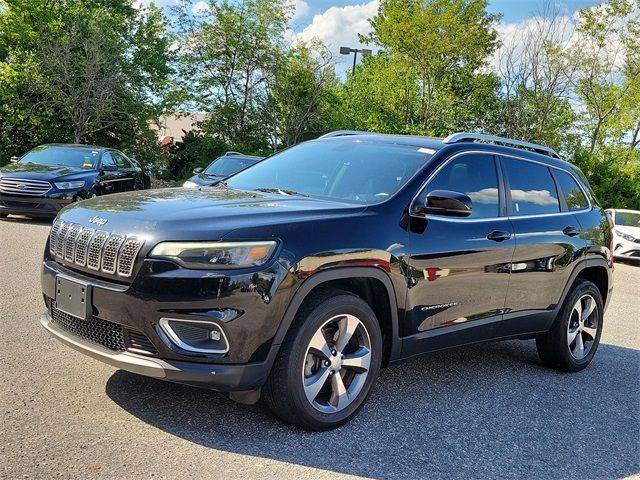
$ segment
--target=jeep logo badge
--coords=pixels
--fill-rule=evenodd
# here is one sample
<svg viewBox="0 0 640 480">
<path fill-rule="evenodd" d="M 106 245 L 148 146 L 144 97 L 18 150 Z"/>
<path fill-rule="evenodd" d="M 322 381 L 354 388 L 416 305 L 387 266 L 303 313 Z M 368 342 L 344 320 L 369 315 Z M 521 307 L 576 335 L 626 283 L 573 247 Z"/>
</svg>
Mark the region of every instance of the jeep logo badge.
<svg viewBox="0 0 640 480">
<path fill-rule="evenodd" d="M 22 184 L 17 184 L 16 187 L 21 190 L 25 190 L 27 187 L 27 185 L 20 183 Z"/>
<path fill-rule="evenodd" d="M 105 225 L 108 221 L 107 219 L 96 216 L 93 216 L 88 222 L 96 225 L 101 226 Z"/>
</svg>

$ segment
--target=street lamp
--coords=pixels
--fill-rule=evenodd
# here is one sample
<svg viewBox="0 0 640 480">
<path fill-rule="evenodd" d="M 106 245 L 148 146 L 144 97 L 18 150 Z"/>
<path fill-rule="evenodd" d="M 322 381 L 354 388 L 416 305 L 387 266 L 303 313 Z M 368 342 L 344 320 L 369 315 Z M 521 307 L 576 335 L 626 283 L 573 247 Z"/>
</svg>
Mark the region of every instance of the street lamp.
<svg viewBox="0 0 640 480">
<path fill-rule="evenodd" d="M 362 53 L 363 57 L 369 56 L 373 53 L 371 49 L 361 49 L 346 47 L 340 47 L 340 54 L 345 55 L 349 55 L 350 53 L 354 53 L 352 71 L 352 75 L 355 75 L 356 61 L 358 52 Z"/>
</svg>

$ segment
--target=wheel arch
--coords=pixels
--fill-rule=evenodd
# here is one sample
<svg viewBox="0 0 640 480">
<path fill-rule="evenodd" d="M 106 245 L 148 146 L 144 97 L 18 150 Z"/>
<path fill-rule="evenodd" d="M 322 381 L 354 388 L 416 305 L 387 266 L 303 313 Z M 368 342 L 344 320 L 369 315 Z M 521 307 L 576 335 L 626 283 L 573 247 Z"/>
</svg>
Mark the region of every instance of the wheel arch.
<svg viewBox="0 0 640 480">
<path fill-rule="evenodd" d="M 555 309 L 552 321 L 555 317 L 564 303 L 575 282 L 580 279 L 585 279 L 594 283 L 598 288 L 602 296 L 603 303 L 606 309 L 612 289 L 612 279 L 611 268 L 608 263 L 604 258 L 593 258 L 586 259 L 578 263 L 573 270 L 565 286 L 560 299 Z"/>
<path fill-rule="evenodd" d="M 383 363 L 385 364 L 400 357 L 401 343 L 399 338 L 398 311 L 395 290 L 391 281 L 387 274 L 379 268 L 371 267 L 346 267 L 327 270 L 316 273 L 304 280 L 293 296 L 286 309 L 273 344 L 279 349 L 294 320 L 296 314 L 306 299 L 320 288 L 336 288 L 350 292 L 358 296 L 368 303 L 375 312 L 381 327 L 385 344 Z M 381 293 L 385 294 L 383 299 Z"/>
</svg>

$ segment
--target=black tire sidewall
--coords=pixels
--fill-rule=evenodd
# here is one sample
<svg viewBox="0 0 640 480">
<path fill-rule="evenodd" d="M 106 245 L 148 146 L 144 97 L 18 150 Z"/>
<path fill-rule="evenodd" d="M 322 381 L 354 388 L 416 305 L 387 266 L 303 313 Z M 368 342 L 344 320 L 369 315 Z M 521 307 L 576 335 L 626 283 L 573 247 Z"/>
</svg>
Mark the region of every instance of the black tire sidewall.
<svg viewBox="0 0 640 480">
<path fill-rule="evenodd" d="M 587 366 L 591 361 L 595 354 L 599 345 L 603 327 L 603 318 L 604 308 L 601 294 L 597 287 L 591 282 L 584 282 L 574 288 L 563 307 L 561 318 L 557 326 L 558 330 L 556 333 L 559 342 L 561 341 L 564 348 L 562 350 L 564 359 L 570 370 L 577 371 L 581 370 Z M 595 299 L 597 307 L 598 323 L 597 331 L 593 346 L 587 355 L 583 359 L 577 360 L 571 354 L 567 341 L 567 329 L 574 306 L 578 299 L 587 293 Z"/>
<path fill-rule="evenodd" d="M 357 413 L 368 396 L 379 372 L 382 356 L 382 337 L 379 325 L 374 313 L 368 305 L 358 297 L 351 295 L 341 295 L 322 303 L 311 312 L 293 337 L 292 350 L 289 363 L 286 370 L 287 380 L 295 407 L 306 424 L 315 429 L 325 429 L 340 425 Z M 313 335 L 324 323 L 332 317 L 341 314 L 350 314 L 356 316 L 362 323 L 367 330 L 371 343 L 371 362 L 369 372 L 364 385 L 357 398 L 345 409 L 335 413 L 329 414 L 318 411 L 307 401 L 302 382 L 302 370 L 306 354 L 307 347 Z"/>
</svg>

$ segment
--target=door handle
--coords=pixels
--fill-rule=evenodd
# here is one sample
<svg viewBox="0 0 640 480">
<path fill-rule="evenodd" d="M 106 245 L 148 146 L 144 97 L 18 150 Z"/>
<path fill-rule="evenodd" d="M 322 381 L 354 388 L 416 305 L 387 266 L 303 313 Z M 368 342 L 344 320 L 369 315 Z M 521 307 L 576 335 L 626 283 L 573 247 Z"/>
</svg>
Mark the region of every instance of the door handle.
<svg viewBox="0 0 640 480">
<path fill-rule="evenodd" d="M 572 237 L 578 235 L 580 232 L 580 230 L 576 229 L 577 228 L 571 226 L 567 226 L 562 230 L 563 234 Z"/>
<path fill-rule="evenodd" d="M 493 241 L 500 242 L 508 239 L 511 238 L 511 233 L 503 231 L 496 230 L 488 234 L 486 238 Z"/>
</svg>

